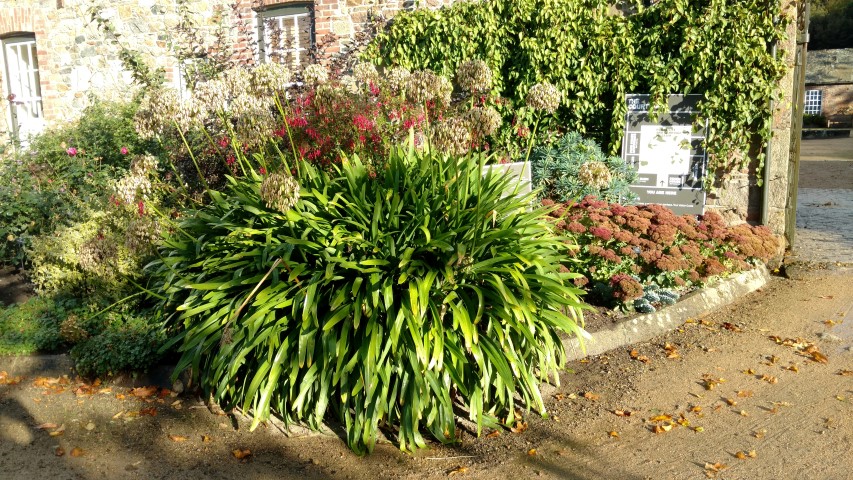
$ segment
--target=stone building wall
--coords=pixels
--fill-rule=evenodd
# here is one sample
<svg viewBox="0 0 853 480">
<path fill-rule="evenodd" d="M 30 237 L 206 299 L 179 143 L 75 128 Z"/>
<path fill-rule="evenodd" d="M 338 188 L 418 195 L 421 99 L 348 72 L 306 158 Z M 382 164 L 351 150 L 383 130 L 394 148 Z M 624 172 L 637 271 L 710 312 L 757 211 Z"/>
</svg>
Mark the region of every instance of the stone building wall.
<svg viewBox="0 0 853 480">
<path fill-rule="evenodd" d="M 853 83 L 846 84 L 806 86 L 807 90 L 818 90 L 822 91 L 822 113 L 827 119 L 829 127 L 848 127 L 853 126 Z"/>
<path fill-rule="evenodd" d="M 180 20 L 176 0 L 0 0 L 0 38 L 19 32 L 34 33 L 37 45 L 44 118 L 49 125 L 76 118 L 89 101 L 89 95 L 117 99 L 129 99 L 133 93 L 131 73 L 123 69 L 118 46 L 107 39 L 90 16 L 93 9 L 120 34 L 118 41 L 123 45 L 141 53 L 144 60 L 153 67 L 164 69 L 168 83 L 178 87 L 179 75 L 171 44 L 178 41 L 176 28 Z M 346 50 L 347 43 L 366 25 L 368 11 L 380 12 L 388 18 L 399 11 L 417 8 L 434 8 L 453 3 L 453 0 L 237 0 L 185 0 L 185 5 L 202 36 L 209 40 L 219 25 L 227 25 L 236 59 L 250 64 L 255 60 L 257 10 L 291 3 L 312 7 L 316 41 L 327 41 L 324 47 L 326 56 Z M 11 129 L 5 81 L 2 77 L 4 69 L 0 67 L 0 91 L 4 92 L 0 107 L 0 142 L 4 142 L 3 132 Z M 217 12 L 224 16 L 224 22 L 218 22 Z"/>
</svg>

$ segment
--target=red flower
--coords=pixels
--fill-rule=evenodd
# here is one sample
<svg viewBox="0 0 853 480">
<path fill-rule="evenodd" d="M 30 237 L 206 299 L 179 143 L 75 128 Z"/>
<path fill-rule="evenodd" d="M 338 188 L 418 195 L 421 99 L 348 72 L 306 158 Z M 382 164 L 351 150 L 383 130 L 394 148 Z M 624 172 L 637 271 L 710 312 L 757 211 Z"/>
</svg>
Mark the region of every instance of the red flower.
<svg viewBox="0 0 853 480">
<path fill-rule="evenodd" d="M 129 153 L 129 149 L 125 146 L 121 147 L 120 151 L 122 155 L 126 155 Z"/>
<path fill-rule="evenodd" d="M 138 214 L 141 216 L 145 215 L 145 210 L 144 203 L 143 201 L 139 201 L 137 207 L 138 205 Z"/>
<path fill-rule="evenodd" d="M 229 137 L 223 137 L 219 140 L 218 144 L 219 142 L 220 147 L 225 148 L 229 147 L 230 141 L 228 138 Z"/>
<path fill-rule="evenodd" d="M 266 167 L 260 167 L 259 170 L 258 170 L 261 175 L 266 175 L 267 171 L 265 168 Z"/>
<path fill-rule="evenodd" d="M 69 147 L 66 151 L 67 154 L 72 157 L 77 155 L 78 151 L 75 147 Z"/>
</svg>

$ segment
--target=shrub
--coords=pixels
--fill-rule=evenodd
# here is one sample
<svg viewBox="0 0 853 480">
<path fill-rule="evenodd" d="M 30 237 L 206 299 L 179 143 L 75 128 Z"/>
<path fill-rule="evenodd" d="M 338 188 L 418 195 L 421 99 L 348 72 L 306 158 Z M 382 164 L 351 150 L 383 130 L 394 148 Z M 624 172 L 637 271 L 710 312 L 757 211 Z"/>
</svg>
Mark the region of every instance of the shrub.
<svg viewBox="0 0 853 480">
<path fill-rule="evenodd" d="M 576 281 L 583 285 L 589 282 L 599 301 L 607 304 L 614 301 L 631 302 L 644 293 L 633 285 L 634 280 L 647 287 L 651 284 L 663 289 L 680 289 L 700 285 L 714 278 L 749 269 L 761 262 L 766 262 L 780 253 L 780 240 L 765 226 L 756 227 L 745 224 L 728 227 L 719 214 L 710 211 L 699 217 L 687 215 L 678 216 L 661 205 L 625 206 L 588 197 L 579 203 L 562 205 L 551 213 L 558 231 L 581 246 L 574 254 L 577 264 L 572 267 L 584 276 Z"/>
<path fill-rule="evenodd" d="M 0 354 L 29 354 L 37 352 L 52 352 L 59 351 L 67 345 L 60 331 L 63 321 L 69 316 L 80 312 L 80 304 L 76 299 L 64 297 L 40 297 L 36 296 L 21 304 L 0 308 Z"/>
<path fill-rule="evenodd" d="M 628 204 L 634 203 L 638 197 L 628 188 L 636 179 L 636 171 L 619 157 L 605 155 L 594 141 L 582 138 L 579 133 L 571 132 L 559 139 L 556 143 L 535 148 L 531 156 L 533 185 L 541 190 L 541 196 L 560 202 L 577 201 L 591 195 L 607 201 Z"/>
<path fill-rule="evenodd" d="M 826 128 L 828 125 L 827 119 L 825 116 L 818 114 L 803 114 L 803 127 L 810 128 Z"/>
<path fill-rule="evenodd" d="M 329 173 L 305 163 L 297 164 L 298 195 L 281 179 L 267 181 L 272 175 L 286 176 L 290 168 L 275 169 L 267 179 L 251 170 L 243 181 L 231 180 L 227 192 L 212 192 L 213 203 L 185 217 L 150 268 L 158 290 L 169 298 L 162 305 L 172 341 L 181 355 L 177 371 L 191 367 L 201 387 L 227 408 L 239 406 L 254 413 L 253 428 L 274 410 L 291 420 L 304 420 L 316 428 L 330 407 L 344 425 L 349 445 L 358 452 L 373 450 L 381 423 L 394 433 L 403 450 L 424 446 L 421 426 L 443 443 L 455 440 L 457 401 L 479 426 L 513 422 L 516 399 L 542 412 L 545 408 L 537 384 L 561 368 L 565 357 L 558 333 L 581 333 L 579 290 L 570 285 L 571 274 L 560 273 L 565 247 L 554 237 L 541 209 L 530 209 L 530 199 L 504 195 L 511 182 L 507 176 L 482 175 L 484 156 L 455 157 L 417 151 L 410 145 L 408 150 L 392 149 L 383 171 L 375 178 L 357 156 L 346 159 Z M 288 196 L 287 202 L 276 202 L 275 193 Z"/>
<path fill-rule="evenodd" d="M 163 333 L 158 324 L 143 316 L 130 313 L 116 313 L 110 312 L 103 316 L 103 320 L 90 318 L 87 326 L 83 320 L 77 319 L 78 324 L 71 327 L 65 323 L 66 331 L 77 330 L 77 343 L 70 349 L 70 354 L 75 363 L 75 368 L 81 375 L 95 377 L 110 375 L 125 371 L 143 371 L 155 363 L 160 357 L 159 351 L 165 340 Z"/>
</svg>

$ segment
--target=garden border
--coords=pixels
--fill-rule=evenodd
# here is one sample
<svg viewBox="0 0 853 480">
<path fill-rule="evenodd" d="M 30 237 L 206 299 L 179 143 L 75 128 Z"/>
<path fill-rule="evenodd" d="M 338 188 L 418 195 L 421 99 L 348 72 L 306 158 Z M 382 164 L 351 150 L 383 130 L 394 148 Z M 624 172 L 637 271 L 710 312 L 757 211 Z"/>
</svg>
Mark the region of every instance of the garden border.
<svg viewBox="0 0 853 480">
<path fill-rule="evenodd" d="M 584 340 L 585 350 L 581 348 L 581 343 L 577 337 L 564 337 L 563 341 L 568 361 L 576 360 L 589 356 L 596 355 L 625 346 L 649 340 L 659 335 L 676 329 L 691 317 L 702 317 L 713 311 L 763 287 L 770 280 L 770 274 L 766 267 L 762 265 L 746 272 L 742 272 L 725 279 L 719 280 L 716 284 L 705 287 L 682 298 L 675 304 L 653 313 L 636 316 L 620 322 L 610 327 L 593 332 L 589 332 L 592 338 Z"/>
</svg>

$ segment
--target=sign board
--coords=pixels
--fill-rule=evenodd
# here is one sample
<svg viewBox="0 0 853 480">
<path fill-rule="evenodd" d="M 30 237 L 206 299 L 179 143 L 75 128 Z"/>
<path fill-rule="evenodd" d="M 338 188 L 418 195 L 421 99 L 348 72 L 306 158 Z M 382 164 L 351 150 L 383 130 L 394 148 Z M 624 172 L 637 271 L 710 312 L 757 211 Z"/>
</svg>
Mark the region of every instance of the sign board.
<svg viewBox="0 0 853 480">
<path fill-rule="evenodd" d="M 532 191 L 532 181 L 531 166 L 530 162 L 514 162 L 510 163 L 487 165 L 483 167 L 483 176 L 492 171 L 497 175 L 508 174 L 511 180 L 510 185 L 511 189 L 508 193 L 514 193 L 520 196 L 526 195 Z"/>
<path fill-rule="evenodd" d="M 696 106 L 702 95 L 669 95 L 667 111 L 659 112 L 654 122 L 649 116 L 650 95 L 629 93 L 626 97 L 627 108 L 623 141 L 622 158 L 637 170 L 638 180 L 629 188 L 636 194 L 641 204 L 661 204 L 671 209 L 677 214 L 703 214 L 707 194 L 702 188 L 707 166 L 707 153 L 704 147 L 706 125 L 697 125 L 696 118 L 698 111 Z"/>
</svg>

